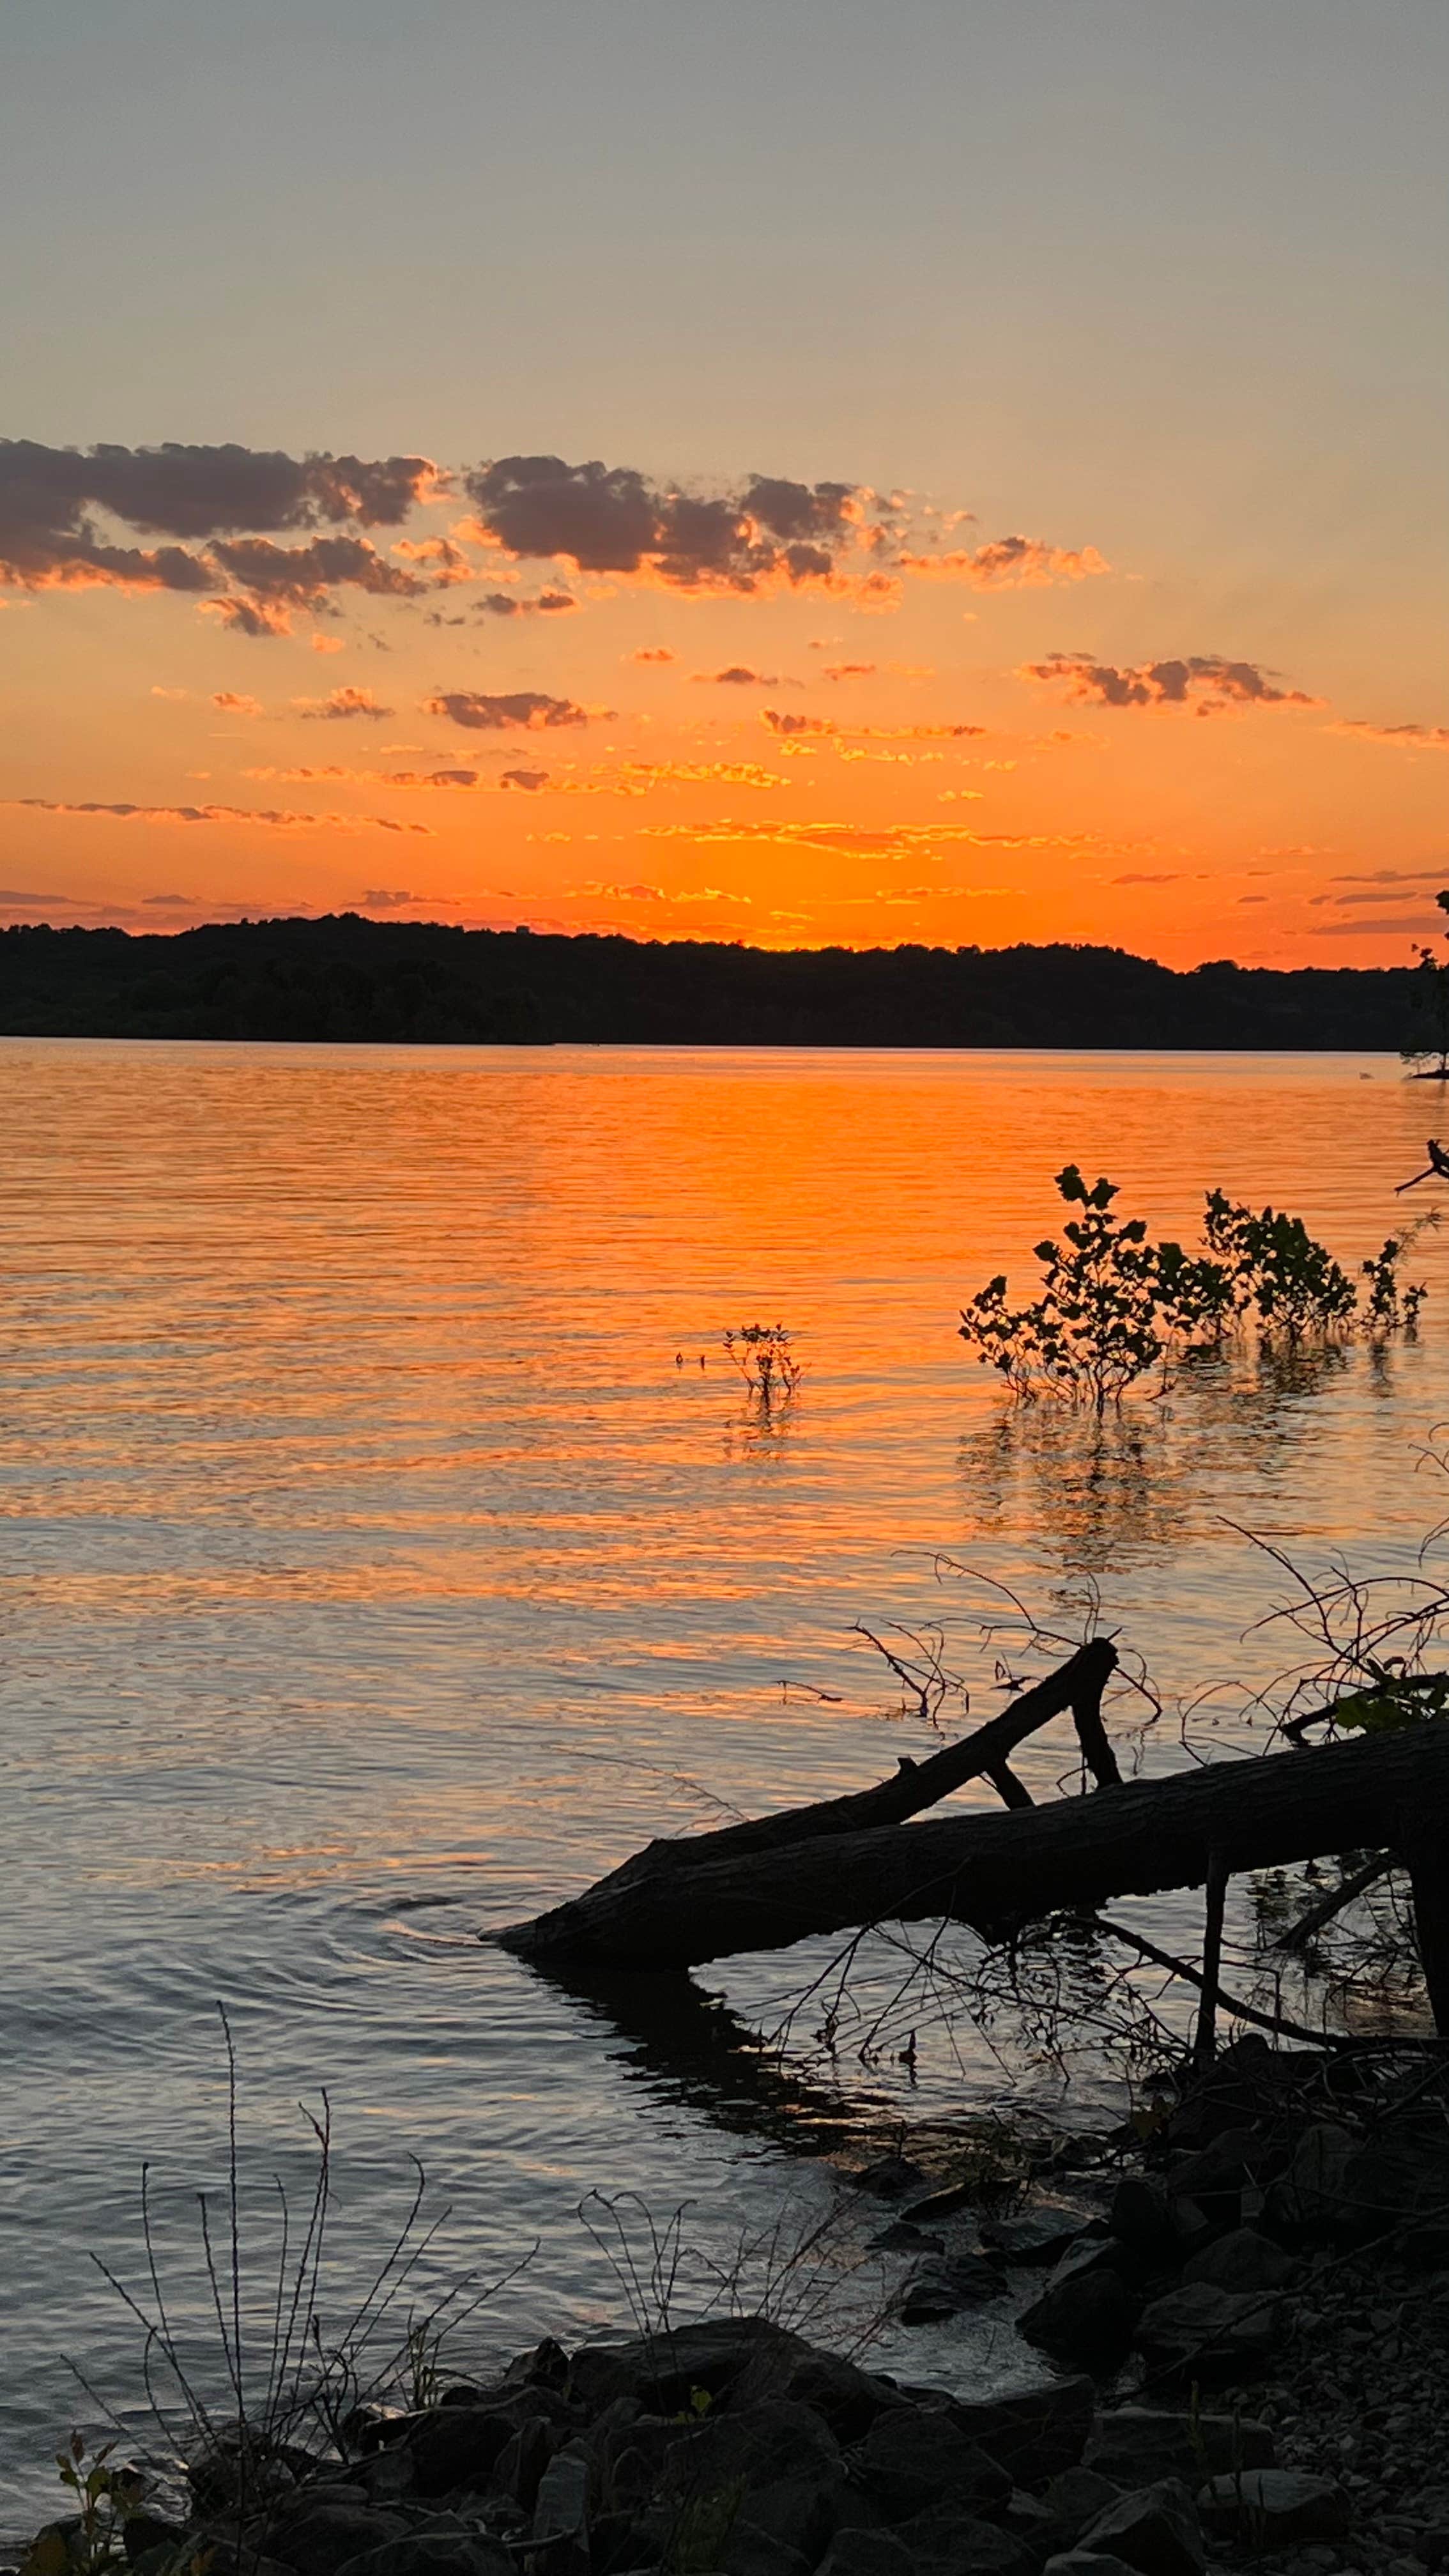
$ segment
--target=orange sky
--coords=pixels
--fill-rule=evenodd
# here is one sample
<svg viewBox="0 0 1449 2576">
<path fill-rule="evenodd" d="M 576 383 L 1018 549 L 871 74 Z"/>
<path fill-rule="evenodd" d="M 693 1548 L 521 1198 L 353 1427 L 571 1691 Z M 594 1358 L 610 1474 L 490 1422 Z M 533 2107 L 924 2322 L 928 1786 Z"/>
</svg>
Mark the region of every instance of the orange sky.
<svg viewBox="0 0 1449 2576">
<path fill-rule="evenodd" d="M 176 544 L 165 520 L 209 529 L 224 504 L 146 496 L 146 525 L 84 495 L 40 564 L 17 549 L 0 630 L 15 726 L 5 767 L 5 916 L 171 928 L 229 912 L 351 908 L 416 917 L 791 944 L 1107 939 L 1180 964 L 1223 954 L 1276 962 L 1388 962 L 1435 925 L 1449 726 L 1325 690 L 1306 650 L 1287 668 L 1254 653 L 1251 617 L 1204 637 L 1166 571 L 1109 562 L 1087 527 L 1021 537 L 968 518 L 965 499 L 763 485 L 774 528 L 747 488 L 491 471 L 495 499 L 479 511 L 457 476 L 408 464 L 417 496 L 393 525 L 304 493 L 280 534 Z M 184 591 L 157 586 L 157 545 L 185 556 Z M 682 553 L 699 504 L 709 552 Z M 36 462 L 9 451 L 12 485 Z"/>
</svg>

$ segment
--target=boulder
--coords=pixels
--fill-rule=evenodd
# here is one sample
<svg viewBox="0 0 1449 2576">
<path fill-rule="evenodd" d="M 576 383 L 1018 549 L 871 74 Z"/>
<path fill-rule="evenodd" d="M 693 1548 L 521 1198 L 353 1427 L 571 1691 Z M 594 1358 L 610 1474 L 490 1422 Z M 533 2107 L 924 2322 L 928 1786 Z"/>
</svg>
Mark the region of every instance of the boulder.
<svg viewBox="0 0 1449 2576">
<path fill-rule="evenodd" d="M 672 2515 L 674 2528 L 689 2525 L 689 2564 L 716 2569 L 718 2555 L 700 2556 L 722 2500 L 733 2499 L 734 2512 L 815 2562 L 834 2534 L 845 2492 L 844 2468 L 838 2443 L 818 2416 L 797 2402 L 781 2401 L 709 2413 L 670 2446 L 650 2522 Z"/>
<path fill-rule="evenodd" d="M 1108 2221 L 1111 2237 L 1128 2250 L 1137 2265 L 1148 2272 L 1174 2263 L 1179 2248 L 1168 2196 L 1162 2186 L 1137 2175 L 1127 2174 L 1118 2183 L 1110 2207 Z"/>
<path fill-rule="evenodd" d="M 1075 2465 L 1049 2479 L 1041 2489 L 1040 2502 L 1048 2518 L 1047 2540 L 1052 2550 L 1072 2548 L 1087 2528 L 1115 2501 L 1120 2491 L 1119 2485 L 1091 2468 Z"/>
<path fill-rule="evenodd" d="M 950 2412 L 957 2427 L 1011 2475 L 1015 2482 L 1030 2489 L 1079 2462 L 1090 2431 L 1096 2400 L 1096 2387 L 1089 2376 L 1077 2375 L 1047 2381 L 1023 2391 L 988 2401 L 953 2401 Z"/>
<path fill-rule="evenodd" d="M 962 2431 L 950 2412 L 901 2406 L 879 2416 L 850 2458 L 851 2491 L 867 2498 L 877 2518 L 889 2525 L 898 2524 L 945 2500 L 971 2510 L 987 2510 L 1005 2504 L 1014 2484 L 1010 2473 Z"/>
<path fill-rule="evenodd" d="M 1019 2332 L 1028 2340 L 1073 2367 L 1104 2375 L 1117 2368 L 1131 2345 L 1137 2305 L 1114 2269 L 1065 2267 L 1065 2277 L 1054 2276 L 1043 2292 L 1018 2318 Z"/>
<path fill-rule="evenodd" d="M 795 2345 L 793 2337 L 788 2345 L 764 2348 L 754 2357 L 722 2402 L 730 2412 L 766 2400 L 785 2400 L 807 2407 L 822 2419 L 839 2443 L 856 2442 L 885 2408 L 900 2404 L 899 2392 L 889 2380 L 869 2373 L 846 2359 L 803 2344 Z"/>
<path fill-rule="evenodd" d="M 902 2324 L 913 2325 L 944 2320 L 1003 2294 L 1004 2280 L 996 2266 L 983 2258 L 968 2257 L 947 2262 L 933 2260 L 920 2264 L 907 2283 L 898 2310 Z"/>
<path fill-rule="evenodd" d="M 717 2557 L 718 2576 L 810 2576 L 810 2561 L 798 2550 L 743 2517 L 736 2517 Z"/>
<path fill-rule="evenodd" d="M 1356 2143 L 1349 2131 L 1323 2121 L 1309 2126 L 1298 2139 L 1286 2171 L 1269 2187 L 1265 2208 L 1270 2224 L 1290 2235 L 1335 2235 L 1351 2228 L 1355 2213 L 1349 2174 L 1356 2156 Z"/>
<path fill-rule="evenodd" d="M 526 2418 L 501 2451 L 492 2471 L 495 2488 L 512 2499 L 525 2514 L 532 2515 L 537 2499 L 541 2477 L 563 2444 L 561 2429 L 540 2415 Z"/>
<path fill-rule="evenodd" d="M 1196 2252 L 1183 2266 L 1183 2280 L 1189 2283 L 1202 2283 L 1235 2293 L 1259 2292 L 1281 2288 L 1296 2268 L 1291 2255 L 1253 2227 L 1238 2227 Z"/>
<path fill-rule="evenodd" d="M 1188 2486 L 1179 2479 L 1167 2478 L 1120 2495 L 1081 2535 L 1081 2546 L 1088 2551 L 1101 2551 L 1126 2561 L 1144 2576 L 1201 2576 L 1207 2562 L 1200 2525 Z"/>
<path fill-rule="evenodd" d="M 760 2317 L 700 2321 L 617 2344 L 584 2347 L 572 2357 L 567 2394 L 591 2417 L 620 2397 L 629 2397 L 641 2406 L 668 2416 L 686 2410 L 697 2389 L 715 2399 L 732 2386 L 762 2353 L 792 2351 L 798 2355 L 808 2350 L 802 2339 Z"/>
<path fill-rule="evenodd" d="M 573 2444 L 558 2452 L 548 2463 L 539 2480 L 531 2529 L 532 2558 L 535 2568 L 548 2571 L 548 2576 L 572 2576 L 572 2571 L 587 2569 L 589 2554 L 589 2513 L 592 2461 L 583 2444 Z"/>
<path fill-rule="evenodd" d="M 428 2410 L 409 2419 L 406 2438 L 417 2494 L 433 2498 L 461 2489 L 482 2489 L 491 2482 L 495 2466 L 517 2430 L 512 2414 L 489 2407 L 453 2407 Z"/>
<path fill-rule="evenodd" d="M 982 2245 L 1008 2263 L 1044 2267 L 1054 2265 L 1085 2240 L 1101 2241 L 1107 2233 L 1105 2223 L 1081 2207 L 1064 2202 L 1040 2201 L 1009 2218 L 983 2218 L 980 2227 Z"/>
<path fill-rule="evenodd" d="M 1199 2375 L 1228 2376 L 1251 2369 L 1271 2351 L 1278 2335 L 1281 2302 L 1263 2294 L 1236 2294 L 1200 2282 L 1185 2285 L 1150 2303 L 1137 2322 L 1135 2341 L 1154 2367 L 1179 2372 L 1190 2370 Z"/>
<path fill-rule="evenodd" d="M 288 2512 L 284 2521 L 273 2518 L 267 2537 L 268 2554 L 299 2571 L 301 2576 L 333 2576 L 352 2559 L 388 2541 L 402 2536 L 408 2526 L 401 2517 L 369 2505 L 356 2495 L 320 2498 L 304 2509 Z"/>
<path fill-rule="evenodd" d="M 1128 2563 L 1107 2553 L 1088 2550 L 1083 2547 L 1055 2556 L 1047 2561 L 1041 2576 L 1136 2576 Z"/>
<path fill-rule="evenodd" d="M 881 2528 L 847 2527 L 837 2532 L 818 2571 L 818 2576 L 915 2576 L 915 2564 L 908 2549 L 897 2533 Z"/>
<path fill-rule="evenodd" d="M 424 2531 L 391 2540 L 345 2563 L 337 2576 L 516 2576 L 515 2563 L 506 2548 L 483 2535 Z"/>
<path fill-rule="evenodd" d="M 1040 2554 L 1011 2532 L 962 2511 L 955 2503 L 934 2506 L 898 2527 L 896 2536 L 906 2548 L 915 2576 L 1036 2576 Z"/>
<path fill-rule="evenodd" d="M 1178 2477 L 1196 2486 L 1203 2478 L 1238 2467 L 1270 2467 L 1274 2459 L 1274 2437 L 1269 2427 L 1251 2418 L 1199 2410 L 1193 2413 L 1128 2405 L 1100 2415 L 1085 2449 L 1085 2466 L 1123 2487 L 1137 2487 L 1165 2477 Z"/>
<path fill-rule="evenodd" d="M 1263 2468 L 1214 2477 L 1199 2493 L 1199 2508 L 1211 2531 L 1261 2553 L 1299 2543 L 1336 2540 L 1348 2529 L 1349 2505 L 1343 2490 L 1327 2478 L 1300 2471 Z"/>
</svg>

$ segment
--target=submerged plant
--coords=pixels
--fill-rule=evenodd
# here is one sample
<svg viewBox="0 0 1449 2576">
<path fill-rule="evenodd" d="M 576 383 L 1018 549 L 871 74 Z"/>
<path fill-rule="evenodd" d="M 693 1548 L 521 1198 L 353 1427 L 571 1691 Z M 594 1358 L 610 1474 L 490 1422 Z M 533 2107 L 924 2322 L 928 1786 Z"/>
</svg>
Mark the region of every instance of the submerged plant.
<svg viewBox="0 0 1449 2576">
<path fill-rule="evenodd" d="M 1174 1241 L 1151 1242 L 1144 1220 L 1115 1218 L 1116 1185 L 1101 1176 L 1089 1187 L 1077 1165 L 1067 1165 L 1054 1182 L 1063 1200 L 1081 1211 L 1063 1226 L 1063 1242 L 1048 1238 L 1034 1248 L 1043 1270 L 1040 1296 L 1026 1306 L 1010 1307 L 1006 1274 L 997 1274 L 961 1312 L 960 1336 L 1023 1397 L 1045 1391 L 1101 1414 L 1141 1378 L 1188 1351 L 1211 1349 L 1248 1327 L 1265 1343 L 1289 1346 L 1359 1330 L 1377 1336 L 1414 1325 L 1425 1293 L 1422 1285 L 1400 1287 L 1398 1261 L 1410 1237 L 1389 1237 L 1376 1257 L 1360 1265 L 1365 1293 L 1299 1219 L 1268 1207 L 1257 1212 L 1217 1191 L 1206 1194 L 1203 1250 L 1193 1254 Z"/>
<path fill-rule="evenodd" d="M 768 1412 L 773 1404 L 793 1395 L 804 1371 L 790 1350 L 791 1334 L 782 1324 L 764 1325 L 757 1323 L 724 1332 L 723 1348 L 763 1412 Z"/>
</svg>

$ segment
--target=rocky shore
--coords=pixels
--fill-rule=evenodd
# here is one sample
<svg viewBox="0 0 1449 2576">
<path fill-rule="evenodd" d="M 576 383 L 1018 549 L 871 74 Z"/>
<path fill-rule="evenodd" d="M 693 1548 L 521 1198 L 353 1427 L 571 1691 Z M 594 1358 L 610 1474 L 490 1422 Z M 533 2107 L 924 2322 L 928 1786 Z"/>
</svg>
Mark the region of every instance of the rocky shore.
<svg viewBox="0 0 1449 2576">
<path fill-rule="evenodd" d="M 1449 2565 L 1449 2051 L 1293 2053 L 1242 2040 L 1150 2123 L 1090 2150 L 1099 2214 L 1082 2219 L 1057 2184 L 1012 2215 L 977 2220 L 957 2192 L 913 2194 L 909 2164 L 861 2178 L 897 2198 L 886 2240 L 918 2261 L 901 2297 L 904 2315 L 1010 2297 L 1021 2333 L 1045 2359 L 1037 2385 L 975 2403 L 818 2349 L 764 2316 L 667 2325 L 636 2340 L 565 2350 L 547 2340 L 486 2382 L 455 2384 L 422 2410 L 356 2409 L 328 2457 L 256 2438 L 194 2461 L 176 2501 L 136 2483 L 118 2540 L 139 2576 L 657 2576 L 1195 2576 L 1252 2565 L 1266 2576 L 1421 2576 Z M 24 2576 L 95 2567 L 78 2524 L 58 2520 L 35 2539 Z"/>
</svg>

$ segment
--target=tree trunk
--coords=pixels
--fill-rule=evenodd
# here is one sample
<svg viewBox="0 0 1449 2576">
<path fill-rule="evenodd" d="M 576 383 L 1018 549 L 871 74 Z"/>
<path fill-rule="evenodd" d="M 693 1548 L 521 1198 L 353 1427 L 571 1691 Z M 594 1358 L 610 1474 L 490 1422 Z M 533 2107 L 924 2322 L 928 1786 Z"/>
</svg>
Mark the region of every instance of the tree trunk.
<svg viewBox="0 0 1449 2576">
<path fill-rule="evenodd" d="M 578 1899 L 494 1937 L 521 1957 L 638 1969 L 675 1969 L 881 1921 L 958 1919 L 990 1937 L 1017 1921 L 1114 1898 L 1205 1884 L 1215 1852 L 1228 1873 L 1281 1865 L 1366 1844 L 1400 1847 L 1404 1819 L 1414 1818 L 1416 1877 L 1424 1884 L 1426 1842 L 1440 1849 L 1449 1809 L 1449 1724 L 1428 1724 L 1313 1750 L 1239 1760 L 1018 1811 L 796 1834 L 782 1845 L 752 1846 L 748 1828 L 652 1848 Z"/>
</svg>

